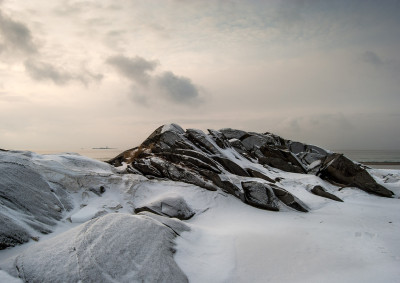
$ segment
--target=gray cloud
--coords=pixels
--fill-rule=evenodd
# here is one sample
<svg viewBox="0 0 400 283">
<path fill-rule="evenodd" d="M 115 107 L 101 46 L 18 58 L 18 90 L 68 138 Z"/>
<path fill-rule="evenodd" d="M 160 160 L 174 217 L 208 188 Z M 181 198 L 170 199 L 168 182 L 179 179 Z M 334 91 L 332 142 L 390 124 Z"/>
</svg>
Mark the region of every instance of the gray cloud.
<svg viewBox="0 0 400 283">
<path fill-rule="evenodd" d="M 85 85 L 86 85 L 93 81 L 99 81 L 103 78 L 103 74 L 94 74 L 86 70 L 84 70 L 77 74 L 72 73 L 64 70 L 60 70 L 53 65 L 48 63 L 39 61 L 31 60 L 26 60 L 24 63 L 26 70 L 32 79 L 39 81 L 51 81 L 58 85 L 64 85 L 72 81 L 76 81 L 80 82 Z"/>
<path fill-rule="evenodd" d="M 365 62 L 369 64 L 371 64 L 375 66 L 376 67 L 380 66 L 384 64 L 383 60 L 378 56 L 378 54 L 372 51 L 366 51 L 361 55 L 361 59 Z"/>
<path fill-rule="evenodd" d="M 163 73 L 159 76 L 156 79 L 157 84 L 163 92 L 167 95 L 169 99 L 179 103 L 189 103 L 193 101 L 198 99 L 199 95 L 198 88 L 192 83 L 190 79 L 182 76 L 177 76 L 170 71 L 168 71 Z"/>
<path fill-rule="evenodd" d="M 189 104 L 196 101 L 199 102 L 199 90 L 197 86 L 193 84 L 189 78 L 182 76 L 178 76 L 170 71 L 166 71 L 158 75 L 151 75 L 150 72 L 154 71 L 159 64 L 159 62 L 155 60 L 147 60 L 138 56 L 131 58 L 121 55 L 110 57 L 105 62 L 112 66 L 113 66 L 119 74 L 133 82 L 130 88 L 130 93 L 131 99 L 135 102 L 146 106 L 150 105 L 149 100 L 156 97 L 169 101 L 182 104 Z"/>
<path fill-rule="evenodd" d="M 30 30 L 24 23 L 16 21 L 5 15 L 0 10 L 0 54 L 4 52 L 4 58 L 21 60 L 22 57 L 14 55 L 23 55 L 22 58 L 27 58 L 24 63 L 25 69 L 29 76 L 36 81 L 51 81 L 57 85 L 64 85 L 73 81 L 77 81 L 86 86 L 91 82 L 95 81 L 99 81 L 103 78 L 103 74 L 96 74 L 82 68 L 74 73 L 67 71 L 57 67 L 52 63 L 40 60 L 43 56 L 34 41 L 34 38 Z"/>
<path fill-rule="evenodd" d="M 5 15 L 0 11 L 0 52 L 7 50 L 13 52 L 17 51 L 21 52 L 25 54 L 33 54 L 38 52 L 37 48 L 33 41 L 31 33 L 28 27 L 22 23 L 13 20 Z"/>
<path fill-rule="evenodd" d="M 48 80 L 50 80 L 59 85 L 63 85 L 73 79 L 72 75 L 66 72 L 60 71 L 50 64 L 42 62 L 39 62 L 31 60 L 27 60 L 24 65 L 25 65 L 26 70 L 31 77 L 32 78 L 39 81 Z"/>
<path fill-rule="evenodd" d="M 147 85 L 151 77 L 148 73 L 156 68 L 160 64 L 156 61 L 147 60 L 141 57 L 137 56 L 133 58 L 126 57 L 122 55 L 116 55 L 118 56 L 109 57 L 106 62 L 111 65 L 116 69 L 119 74 L 139 84 L 143 85 Z"/>
</svg>

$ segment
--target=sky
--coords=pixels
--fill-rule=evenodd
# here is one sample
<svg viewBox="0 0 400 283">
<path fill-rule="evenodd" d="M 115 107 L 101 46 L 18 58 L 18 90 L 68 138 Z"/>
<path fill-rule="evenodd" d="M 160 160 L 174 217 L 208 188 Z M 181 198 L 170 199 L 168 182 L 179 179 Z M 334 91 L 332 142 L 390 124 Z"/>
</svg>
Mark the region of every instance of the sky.
<svg viewBox="0 0 400 283">
<path fill-rule="evenodd" d="M 331 149 L 400 149 L 400 0 L 363 1 L 343 0 L 330 1 L 306 0 L 259 1 L 199 0 L 119 0 L 34 0 L 30 1 L 0 0 L 0 149 L 67 150 L 105 146 L 127 149 L 138 145 L 160 125 L 176 122 L 184 128 L 210 129 L 234 128 L 263 133 L 272 132 L 285 138 L 314 144 Z"/>
</svg>

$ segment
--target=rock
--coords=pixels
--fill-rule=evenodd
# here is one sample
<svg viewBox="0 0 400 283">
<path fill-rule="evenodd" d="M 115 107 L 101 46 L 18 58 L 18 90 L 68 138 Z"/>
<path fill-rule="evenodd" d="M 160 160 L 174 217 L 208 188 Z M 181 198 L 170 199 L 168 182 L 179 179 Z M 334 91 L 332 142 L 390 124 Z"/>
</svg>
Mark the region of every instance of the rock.
<svg viewBox="0 0 400 283">
<path fill-rule="evenodd" d="M 243 156 L 247 159 L 250 160 L 251 157 L 249 153 L 240 140 L 236 139 L 230 139 L 229 142 L 231 146 L 232 147 Z"/>
<path fill-rule="evenodd" d="M 226 128 L 219 130 L 228 140 L 232 139 L 236 139 L 241 140 L 241 138 L 248 134 L 247 132 L 240 130 L 233 129 L 229 128 Z"/>
<path fill-rule="evenodd" d="M 259 178 L 267 181 L 273 183 L 277 182 L 264 174 L 258 171 L 254 170 L 250 168 L 248 168 L 246 169 L 248 173 L 249 173 L 251 177 Z"/>
<path fill-rule="evenodd" d="M 15 220 L 5 215 L 0 211 L 0 250 L 1 250 L 21 244 L 29 241 L 30 237 L 30 233 L 22 226 L 18 224 Z"/>
<path fill-rule="evenodd" d="M 155 166 L 159 172 L 161 172 L 162 176 L 174 181 L 180 181 L 196 185 L 200 187 L 204 188 L 208 190 L 215 191 L 217 188 L 209 181 L 203 177 L 195 171 L 187 167 L 181 166 L 182 165 L 166 162 L 165 160 L 158 158 L 151 158 L 151 164 Z"/>
<path fill-rule="evenodd" d="M 230 147 L 230 145 L 225 136 L 220 132 L 210 129 L 208 129 L 210 136 L 219 147 L 223 149 Z"/>
<path fill-rule="evenodd" d="M 91 188 L 88 190 L 94 193 L 98 196 L 101 196 L 105 191 L 105 190 L 104 186 L 101 186 L 96 188 Z"/>
<path fill-rule="evenodd" d="M 180 149 L 176 149 L 172 152 L 179 154 L 192 157 L 198 159 L 212 167 L 212 168 L 217 170 L 220 171 L 216 162 L 211 158 L 202 152 L 193 150 Z"/>
<path fill-rule="evenodd" d="M 287 206 L 292 208 L 298 211 L 304 212 L 308 212 L 308 207 L 300 200 L 296 197 L 294 196 L 284 189 L 276 186 L 272 186 L 272 189 L 276 197 L 281 201 Z"/>
<path fill-rule="evenodd" d="M 181 196 L 173 195 L 169 195 L 162 198 L 147 204 L 145 204 L 139 207 L 135 208 L 135 213 L 140 213 L 138 212 L 146 211 L 154 213 L 163 216 L 172 217 L 177 218 L 181 220 L 187 220 L 194 216 L 195 212 L 190 208 L 186 202 Z"/>
<path fill-rule="evenodd" d="M 303 143 L 292 141 L 287 141 L 287 145 L 290 151 L 297 156 L 297 157 L 304 166 L 307 172 L 311 173 L 316 174 L 327 157 L 331 155 L 328 151 L 313 145 L 308 145 Z"/>
<path fill-rule="evenodd" d="M 169 220 L 164 217 L 153 218 L 146 215 L 134 215 L 113 213 L 91 220 L 53 238 L 29 247 L 16 257 L 5 262 L 0 267 L 11 275 L 19 277 L 25 282 L 188 282 L 187 278 L 174 260 L 174 239 L 178 233 L 190 230 L 186 225 Z"/>
<path fill-rule="evenodd" d="M 54 194 L 48 183 L 44 181 L 40 175 L 28 167 L 23 165 L 11 163 L 0 162 L 0 203 L 14 214 L 21 215 L 17 221 L 14 217 L 7 216 L 5 211 L 0 210 L 1 215 L 0 222 L 3 222 L 0 229 L 0 247 L 12 246 L 27 241 L 31 236 L 28 231 L 19 221 L 23 221 L 28 226 L 41 233 L 48 233 L 51 231 L 50 227 L 56 224 L 56 221 L 62 219 L 63 205 L 60 201 Z"/>
<path fill-rule="evenodd" d="M 275 211 L 279 211 L 279 208 L 277 204 L 277 200 L 271 187 L 268 186 L 268 185 L 253 181 L 241 182 L 243 188 L 246 202 L 251 205 L 263 209 Z"/>
<path fill-rule="evenodd" d="M 256 149 L 258 149 L 267 144 L 268 140 L 264 137 L 260 135 L 251 135 L 242 140 L 241 141 L 241 142 L 248 152 L 249 151 L 253 151 Z"/>
<path fill-rule="evenodd" d="M 181 145 L 186 143 L 184 136 L 185 132 L 181 127 L 175 124 L 171 124 L 169 125 L 165 125 L 158 128 L 140 145 L 143 147 L 149 147 L 154 144 L 159 143 L 160 147 L 164 149 L 170 147 L 170 148 L 181 147 Z"/>
<path fill-rule="evenodd" d="M 199 159 L 190 156 L 172 153 L 169 152 L 159 153 L 158 155 L 172 162 L 176 163 L 180 163 L 190 168 L 194 168 L 194 169 L 198 168 L 207 170 L 212 171 L 216 173 L 221 173 L 221 169 L 220 171 L 215 163 L 214 162 L 215 166 L 209 164 L 212 162 L 210 162 L 206 163 Z"/>
<path fill-rule="evenodd" d="M 305 173 L 306 171 L 301 163 L 291 152 L 287 150 L 269 146 L 262 146 L 260 149 L 265 158 L 262 163 L 279 169 L 284 171 L 296 173 Z"/>
<path fill-rule="evenodd" d="M 124 162 L 131 161 L 132 159 L 131 157 L 132 153 L 138 149 L 138 147 L 136 147 L 125 151 L 121 153 L 115 157 L 106 162 L 116 167 L 122 166 L 123 161 Z"/>
<path fill-rule="evenodd" d="M 360 165 L 353 162 L 341 154 L 335 154 L 330 155 L 322 166 L 318 174 L 321 178 L 348 186 L 354 186 L 359 188 L 369 193 L 370 193 L 386 197 L 391 197 L 395 194 L 376 182 L 370 174 L 363 168 Z"/>
<path fill-rule="evenodd" d="M 231 173 L 236 175 L 248 177 L 249 175 L 246 170 L 231 160 L 230 159 L 218 156 L 213 156 L 213 159 L 223 166 L 227 171 Z"/>
<path fill-rule="evenodd" d="M 341 202 L 343 202 L 343 200 L 336 196 L 328 192 L 322 187 L 318 185 L 317 186 L 313 186 L 315 187 L 310 191 L 314 194 L 323 197 L 333 200 Z"/>
<path fill-rule="evenodd" d="M 146 158 L 148 159 L 138 159 L 133 161 L 131 165 L 137 170 L 146 176 L 147 175 L 158 177 L 164 177 L 164 175 L 156 168 L 151 164 L 150 159 L 151 158 Z"/>
<path fill-rule="evenodd" d="M 352 173 L 353 177 L 346 176 L 347 171 L 351 172 L 355 170 L 354 163 L 336 160 L 337 155 L 316 146 L 288 140 L 267 132 L 262 134 L 227 128 L 219 131 L 208 129 L 209 134 L 193 129 L 185 130 L 175 124 L 160 127 L 155 131 L 137 148 L 115 159 L 114 164 L 128 163 L 127 172 L 139 173 L 151 178 L 159 178 L 185 182 L 210 190 L 220 189 L 237 197 L 248 204 L 256 206 L 260 204 L 255 200 L 247 201 L 241 182 L 247 182 L 249 177 L 262 179 L 272 184 L 280 180 L 281 176 L 272 178 L 267 175 L 271 171 L 271 167 L 287 172 L 303 174 L 315 174 L 331 182 L 335 182 L 347 185 L 357 186 L 366 191 L 384 196 L 391 196 L 391 191 L 376 183 L 366 170 L 358 173 Z M 282 188 L 275 188 L 275 195 L 288 206 L 301 211 L 307 211 L 306 205 Z M 265 170 L 255 170 L 251 163 L 265 166 Z M 250 198 L 256 198 L 256 194 Z"/>
<path fill-rule="evenodd" d="M 220 154 L 220 150 L 212 143 L 210 138 L 203 132 L 199 130 L 193 129 L 187 129 L 186 134 L 188 139 L 195 145 L 204 151 L 209 154 Z"/>
</svg>

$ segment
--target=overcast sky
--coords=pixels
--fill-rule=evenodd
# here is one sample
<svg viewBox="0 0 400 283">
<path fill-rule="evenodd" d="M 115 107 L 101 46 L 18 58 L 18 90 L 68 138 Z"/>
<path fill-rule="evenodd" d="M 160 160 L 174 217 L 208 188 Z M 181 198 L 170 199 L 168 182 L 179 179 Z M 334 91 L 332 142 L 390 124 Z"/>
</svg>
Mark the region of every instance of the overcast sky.
<svg viewBox="0 0 400 283">
<path fill-rule="evenodd" d="M 183 128 L 216 129 L 230 127 L 259 132 L 272 132 L 288 139 L 299 140 L 332 149 L 400 149 L 400 1 L 392 0 L 371 1 L 365 0 L 287 1 L 145 0 L 141 1 L 127 0 L 54 0 L 0 0 L 0 148 L 13 149 L 56 149 L 69 150 L 99 146 L 109 146 L 124 149 L 136 146 L 160 125 L 173 122 L 180 124 Z"/>
</svg>

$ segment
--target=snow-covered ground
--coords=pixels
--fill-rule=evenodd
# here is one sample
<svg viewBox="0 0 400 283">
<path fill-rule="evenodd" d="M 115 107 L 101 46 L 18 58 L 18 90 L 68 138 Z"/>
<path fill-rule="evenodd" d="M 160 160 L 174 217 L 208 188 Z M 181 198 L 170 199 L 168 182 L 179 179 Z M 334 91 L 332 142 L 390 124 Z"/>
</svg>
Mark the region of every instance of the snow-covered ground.
<svg viewBox="0 0 400 283">
<path fill-rule="evenodd" d="M 400 275 L 400 208 L 398 199 L 377 198 L 360 191 L 341 191 L 339 196 L 345 199 L 343 203 L 328 201 L 307 214 L 292 211 L 278 212 L 263 211 L 243 204 L 238 200 L 229 196 L 218 196 L 213 208 L 189 221 L 193 231 L 183 233 L 177 241 L 178 245 L 177 262 L 193 282 L 398 282 Z M 305 202 L 311 206 L 316 202 Z"/>
<path fill-rule="evenodd" d="M 395 193 L 394 199 L 375 196 L 354 188 L 345 188 L 341 190 L 313 175 L 289 173 L 274 169 L 274 177 L 285 177 L 280 185 L 304 202 L 311 210 L 306 214 L 283 206 L 279 212 L 262 210 L 245 204 L 238 199 L 221 191 L 210 191 L 185 183 L 169 181 L 151 180 L 139 175 L 123 174 L 107 164 L 76 155 L 38 155 L 31 153 L 22 153 L 17 161 L 33 168 L 52 186 L 62 185 L 69 188 L 68 193 L 73 209 L 64 212 L 63 218 L 49 235 L 33 234 L 40 237 L 39 242 L 31 241 L 23 245 L 0 251 L 0 265 L 28 248 L 49 240 L 97 216 L 114 213 L 132 213 L 136 207 L 170 196 L 181 196 L 197 214 L 189 220 L 184 221 L 192 230 L 180 234 L 175 240 L 176 246 L 175 261 L 191 282 L 380 282 L 400 282 L 400 170 L 369 170 L 375 179 Z M 316 185 L 322 185 L 330 192 L 341 198 L 345 202 L 337 202 L 311 194 L 309 190 Z M 0 282 L 12 282 L 12 277 L 0 269 Z M 99 194 L 94 192 L 102 185 L 106 192 Z M 12 162 L 3 152 L 2 161 Z"/>
</svg>

